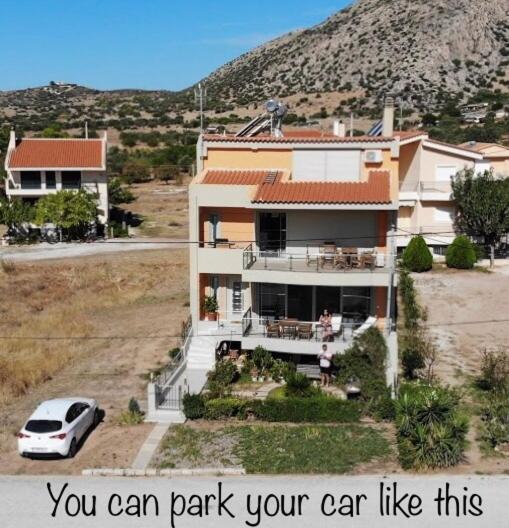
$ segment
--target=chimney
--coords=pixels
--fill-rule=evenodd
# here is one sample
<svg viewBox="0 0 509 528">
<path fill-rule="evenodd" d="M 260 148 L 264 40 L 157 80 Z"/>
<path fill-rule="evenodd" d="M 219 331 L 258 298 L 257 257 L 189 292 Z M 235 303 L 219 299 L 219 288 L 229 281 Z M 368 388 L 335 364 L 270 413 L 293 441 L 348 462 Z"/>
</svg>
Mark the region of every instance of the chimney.
<svg viewBox="0 0 509 528">
<path fill-rule="evenodd" d="M 392 97 L 386 97 L 384 109 L 382 135 L 385 137 L 392 137 L 394 132 L 394 101 Z"/>
<path fill-rule="evenodd" d="M 333 134 L 338 137 L 345 137 L 346 135 L 346 127 L 344 123 L 340 120 L 334 120 L 333 123 Z"/>
<path fill-rule="evenodd" d="M 9 140 L 10 145 L 16 146 L 15 145 L 16 139 L 16 134 L 14 129 L 11 129 L 10 132 L 10 142 Z"/>
</svg>

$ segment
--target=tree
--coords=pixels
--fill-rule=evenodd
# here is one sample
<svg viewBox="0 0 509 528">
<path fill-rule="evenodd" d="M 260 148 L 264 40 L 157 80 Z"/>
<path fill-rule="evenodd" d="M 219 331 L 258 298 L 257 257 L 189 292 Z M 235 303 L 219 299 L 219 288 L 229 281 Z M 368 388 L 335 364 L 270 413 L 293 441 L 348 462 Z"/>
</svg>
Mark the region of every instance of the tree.
<svg viewBox="0 0 509 528">
<path fill-rule="evenodd" d="M 446 263 L 449 268 L 466 269 L 472 269 L 477 260 L 476 252 L 472 243 L 466 235 L 459 235 L 454 240 L 452 244 L 448 247 L 446 254 Z"/>
<path fill-rule="evenodd" d="M 125 163 L 123 170 L 123 176 L 125 180 L 128 184 L 137 183 L 141 183 L 146 182 L 150 180 L 150 171 L 148 167 L 142 162 L 138 160 L 130 160 Z"/>
<path fill-rule="evenodd" d="M 179 168 L 176 166 L 161 166 L 156 169 L 156 175 L 158 179 L 166 183 L 170 181 L 175 181 L 179 173 Z"/>
<path fill-rule="evenodd" d="M 111 205 L 114 205 L 132 203 L 136 199 L 133 194 L 127 187 L 123 186 L 119 178 L 114 177 L 109 180 L 108 189 L 108 200 Z"/>
<path fill-rule="evenodd" d="M 473 237 L 482 237 L 485 244 L 490 247 L 490 266 L 493 267 L 495 247 L 500 241 L 501 237 L 509 231 L 509 180 L 497 179 L 491 170 L 476 174 L 474 169 L 464 169 L 456 174 L 452 179 L 452 195 L 457 207 L 455 226 L 458 231 Z"/>
<path fill-rule="evenodd" d="M 408 245 L 403 252 L 402 259 L 403 266 L 407 269 L 414 272 L 422 272 L 430 270 L 432 267 L 433 261 L 433 257 L 422 236 L 419 235 L 412 238 Z"/>
<path fill-rule="evenodd" d="M 9 235 L 19 235 L 23 233 L 25 224 L 32 222 L 34 217 L 34 209 L 29 203 L 25 202 L 21 199 L 16 197 L 11 200 L 5 199 L 7 198 L 0 199 L 0 223 L 7 226 Z"/>
<path fill-rule="evenodd" d="M 59 123 L 54 123 L 44 129 L 39 135 L 39 137 L 46 138 L 68 138 L 69 134 L 62 130 L 62 125 Z"/>
<path fill-rule="evenodd" d="M 61 190 L 55 193 L 41 197 L 37 203 L 35 214 L 35 223 L 41 225 L 48 223 L 54 224 L 59 230 L 66 230 L 70 237 L 83 237 L 88 231 L 97 218 L 97 196 L 83 189 L 77 191 L 67 190 Z"/>
</svg>

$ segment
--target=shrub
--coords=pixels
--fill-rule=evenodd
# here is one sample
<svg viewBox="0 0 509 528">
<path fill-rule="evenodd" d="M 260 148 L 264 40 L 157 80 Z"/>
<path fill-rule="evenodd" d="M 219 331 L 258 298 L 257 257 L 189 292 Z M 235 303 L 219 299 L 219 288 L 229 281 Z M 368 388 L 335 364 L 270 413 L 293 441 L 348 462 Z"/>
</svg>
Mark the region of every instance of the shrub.
<svg viewBox="0 0 509 528">
<path fill-rule="evenodd" d="M 305 374 L 293 372 L 287 376 L 286 383 L 284 389 L 286 397 L 299 397 L 303 398 L 312 396 L 312 395 L 316 394 L 316 389 L 311 385 L 311 381 Z"/>
<path fill-rule="evenodd" d="M 454 466 L 462 460 L 464 450 L 466 446 L 466 435 L 468 431 L 468 420 L 457 412 L 459 401 L 458 395 L 451 390 L 435 386 L 425 385 L 419 385 L 405 388 L 396 404 L 396 418 L 399 459 L 403 469 L 444 468 Z"/>
<path fill-rule="evenodd" d="M 219 398 L 227 395 L 230 393 L 232 384 L 238 376 L 238 370 L 234 363 L 228 360 L 216 362 L 215 368 L 207 374 L 209 395 L 212 398 Z"/>
<path fill-rule="evenodd" d="M 287 363 L 280 359 L 275 359 L 272 364 L 270 368 L 270 375 L 274 381 L 278 382 L 284 379 L 286 373 L 287 367 L 286 368 Z"/>
<path fill-rule="evenodd" d="M 422 313 L 418 303 L 413 279 L 412 278 L 407 270 L 403 269 L 400 274 L 400 279 L 399 288 L 404 308 L 404 313 L 405 319 L 404 323 L 406 329 L 414 329 L 418 326 Z"/>
<path fill-rule="evenodd" d="M 218 308 L 218 304 L 217 299 L 213 296 L 206 296 L 204 299 L 203 304 L 203 308 L 205 312 L 209 313 L 213 313 L 217 312 Z"/>
<path fill-rule="evenodd" d="M 261 346 L 257 346 L 254 350 L 252 356 L 252 360 L 254 365 L 258 371 L 260 375 L 265 375 L 268 370 L 270 369 L 273 364 L 274 360 L 270 352 Z"/>
<path fill-rule="evenodd" d="M 170 359 L 175 359 L 179 354 L 181 350 L 180 347 L 174 347 L 168 351 L 168 356 L 169 354 Z"/>
<path fill-rule="evenodd" d="M 456 237 L 452 243 L 448 248 L 446 254 L 446 263 L 449 268 L 464 269 L 472 269 L 477 259 L 476 253 L 472 243 L 468 237 L 464 235 L 461 235 Z"/>
<path fill-rule="evenodd" d="M 422 272 L 430 270 L 432 267 L 433 261 L 433 257 L 422 236 L 419 235 L 412 238 L 408 245 L 405 249 L 402 256 L 402 263 L 405 268 L 413 272 Z"/>
<path fill-rule="evenodd" d="M 498 397 L 489 402 L 481 411 L 481 418 L 483 422 L 483 426 L 481 438 L 489 444 L 493 448 L 509 443 L 509 402 L 506 397 Z"/>
<path fill-rule="evenodd" d="M 205 419 L 214 420 L 239 416 L 244 417 L 244 409 L 247 405 L 247 401 L 242 399 L 229 397 L 229 398 L 212 399 L 205 402 Z"/>
<path fill-rule="evenodd" d="M 482 356 L 481 365 L 481 374 L 476 381 L 477 381 L 477 386 L 483 390 L 496 392 L 505 394 L 509 388 L 509 356 L 507 352 L 503 350 L 497 351 L 484 351 Z"/>
<path fill-rule="evenodd" d="M 142 423 L 144 419 L 144 416 L 140 408 L 138 401 L 132 397 L 128 403 L 128 409 L 122 412 L 118 418 L 118 423 L 121 425 L 136 425 Z"/>
<path fill-rule="evenodd" d="M 262 401 L 254 401 L 245 406 L 246 411 L 252 411 L 257 418 L 271 422 L 312 422 L 317 423 L 321 422 L 326 423 L 331 422 L 355 422 L 359 420 L 361 415 L 361 407 L 358 402 L 352 401 L 342 400 L 338 398 L 325 396 L 316 396 L 308 398 L 297 398 L 269 399 Z"/>
<path fill-rule="evenodd" d="M 202 418 L 205 414 L 205 402 L 203 396 L 200 394 L 193 394 L 185 393 L 183 399 L 183 410 L 184 414 L 187 418 L 192 420 Z"/>
<path fill-rule="evenodd" d="M 418 333 L 414 333 L 407 335 L 402 348 L 401 358 L 403 370 L 403 374 L 406 379 L 415 379 L 417 376 L 417 371 L 423 369 L 425 366 L 425 360 L 423 352 L 423 348 L 421 338 Z"/>
<path fill-rule="evenodd" d="M 387 387 L 385 375 L 385 364 L 388 351 L 384 337 L 378 328 L 373 327 L 354 340 L 353 344 L 346 350 L 344 354 L 334 356 L 333 363 L 338 370 L 336 379 L 339 384 L 345 384 L 351 378 L 357 378 L 361 384 L 361 398 L 367 405 L 368 412 L 371 405 L 375 406 L 375 401 L 384 396 L 387 392 Z"/>
<path fill-rule="evenodd" d="M 140 407 L 138 401 L 133 397 L 129 400 L 128 407 L 128 411 L 131 413 L 141 413 Z"/>
</svg>

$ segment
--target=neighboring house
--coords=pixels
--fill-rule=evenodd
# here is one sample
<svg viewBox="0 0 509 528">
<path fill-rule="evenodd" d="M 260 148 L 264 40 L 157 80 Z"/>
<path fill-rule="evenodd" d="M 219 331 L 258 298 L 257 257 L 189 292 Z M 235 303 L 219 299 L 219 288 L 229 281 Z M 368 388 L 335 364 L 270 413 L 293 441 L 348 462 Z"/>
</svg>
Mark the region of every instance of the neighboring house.
<svg viewBox="0 0 509 528">
<path fill-rule="evenodd" d="M 459 146 L 483 155 L 484 159 L 489 165 L 497 177 L 505 178 L 509 177 L 509 148 L 505 146 L 494 143 L 484 143 L 472 141 Z"/>
<path fill-rule="evenodd" d="M 403 132 L 398 134 L 400 150 L 399 177 L 399 207 L 397 244 L 399 248 L 405 247 L 414 234 L 423 234 L 428 245 L 438 254 L 442 254 L 445 248 L 451 243 L 455 236 L 454 229 L 455 206 L 451 198 L 451 176 L 466 168 L 480 172 L 494 167 L 491 160 L 482 153 L 462 145 L 448 144 L 430 139 L 424 132 Z"/>
<path fill-rule="evenodd" d="M 17 139 L 12 131 L 6 155 L 5 164 L 7 175 L 5 187 L 6 194 L 9 198 L 19 197 L 34 204 L 42 196 L 56 192 L 62 189 L 76 190 L 81 188 L 86 189 L 98 195 L 98 218 L 100 223 L 107 224 L 109 211 L 106 166 L 107 139 L 106 134 L 100 139 L 53 139 L 31 138 Z"/>
</svg>

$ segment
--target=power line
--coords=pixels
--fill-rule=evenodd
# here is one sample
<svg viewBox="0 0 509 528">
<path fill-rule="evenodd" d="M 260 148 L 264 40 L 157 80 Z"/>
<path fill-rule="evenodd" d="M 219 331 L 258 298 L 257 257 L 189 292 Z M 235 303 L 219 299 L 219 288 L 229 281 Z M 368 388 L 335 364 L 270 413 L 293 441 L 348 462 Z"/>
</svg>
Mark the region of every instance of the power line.
<svg viewBox="0 0 509 528">
<path fill-rule="evenodd" d="M 149 339 L 178 338 L 182 339 L 182 334 L 161 334 L 163 335 L 145 336 L 0 336 L 0 340 L 23 340 L 46 341 L 84 340 L 140 340 Z M 476 320 L 438 323 L 427 323 L 425 327 L 437 327 L 464 326 L 478 324 L 496 324 L 509 322 L 509 318 L 503 319 L 496 319 Z M 218 337 L 231 338 L 236 337 L 241 338 L 241 336 L 233 335 L 231 331 L 227 333 L 209 334 L 197 334 L 192 337 Z M 265 336 L 265 332 L 249 332 L 248 337 Z"/>
</svg>

